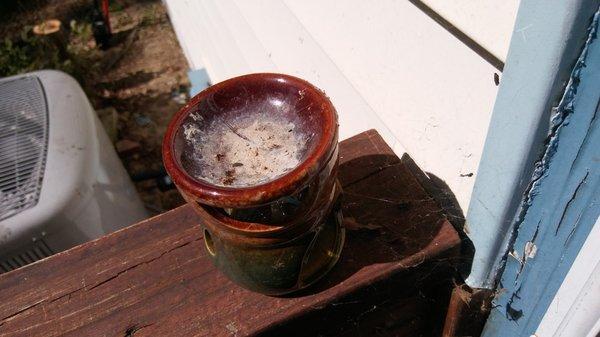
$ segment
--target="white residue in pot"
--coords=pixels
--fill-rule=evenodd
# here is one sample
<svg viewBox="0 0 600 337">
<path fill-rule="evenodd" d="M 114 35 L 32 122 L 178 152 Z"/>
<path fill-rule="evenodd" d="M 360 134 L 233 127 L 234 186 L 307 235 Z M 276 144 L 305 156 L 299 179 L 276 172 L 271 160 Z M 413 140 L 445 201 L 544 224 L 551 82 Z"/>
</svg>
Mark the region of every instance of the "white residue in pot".
<svg viewBox="0 0 600 337">
<path fill-rule="evenodd" d="M 194 149 L 193 160 L 200 169 L 195 178 L 199 178 L 219 186 L 240 187 L 258 185 L 269 181 L 288 172 L 296 167 L 300 162 L 307 140 L 292 122 L 265 114 L 254 115 L 227 121 L 221 118 L 216 118 L 206 127 L 198 128 L 197 123 L 202 123 L 202 116 L 193 113 L 192 118 L 194 122 L 184 123 L 184 137 Z"/>
</svg>

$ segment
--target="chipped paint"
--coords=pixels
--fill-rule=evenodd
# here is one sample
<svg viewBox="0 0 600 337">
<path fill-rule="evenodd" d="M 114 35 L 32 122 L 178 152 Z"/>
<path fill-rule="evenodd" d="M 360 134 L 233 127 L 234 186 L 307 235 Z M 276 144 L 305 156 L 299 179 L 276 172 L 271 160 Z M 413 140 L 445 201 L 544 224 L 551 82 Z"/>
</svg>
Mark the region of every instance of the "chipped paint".
<svg viewBox="0 0 600 337">
<path fill-rule="evenodd" d="M 534 332 L 600 213 L 600 166 L 593 161 L 600 156 L 600 125 L 596 118 L 600 102 L 599 82 L 600 78 L 600 44 L 597 38 L 600 12 L 598 8 L 589 27 L 585 45 L 571 73 L 571 77 L 557 106 L 553 108 L 554 112 L 544 154 L 537 164 L 521 206 L 507 252 L 503 260 L 504 267 L 499 283 L 504 290 L 494 301 L 494 308 L 486 325 L 483 336 L 529 336 Z"/>
<path fill-rule="evenodd" d="M 530 183 L 536 161 L 541 158 L 547 144 L 553 105 L 560 99 L 584 44 L 591 18 L 597 9 L 599 3 L 582 0 L 534 0 L 521 1 L 511 40 L 511 44 L 489 127 L 467 215 L 470 231 L 469 236 L 475 248 L 472 270 L 466 281 L 472 287 L 494 288 L 504 263 L 502 259 L 514 240 L 515 216 L 524 205 L 522 198 Z M 526 27 L 527 39 L 522 39 L 522 32 L 517 30 Z M 539 165 L 535 175 L 543 173 Z"/>
<path fill-rule="evenodd" d="M 528 241 L 525 245 L 525 260 L 534 258 L 537 252 L 537 246 L 532 242 Z"/>
</svg>

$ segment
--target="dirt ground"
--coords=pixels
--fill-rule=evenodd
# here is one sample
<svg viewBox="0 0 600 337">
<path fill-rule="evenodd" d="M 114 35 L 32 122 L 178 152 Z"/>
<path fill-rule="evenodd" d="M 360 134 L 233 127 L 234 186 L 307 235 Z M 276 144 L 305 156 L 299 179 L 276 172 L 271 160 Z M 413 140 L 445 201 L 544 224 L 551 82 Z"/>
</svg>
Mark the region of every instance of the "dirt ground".
<svg viewBox="0 0 600 337">
<path fill-rule="evenodd" d="M 160 0 L 111 0 L 111 25 L 113 32 L 110 49 L 102 50 L 95 45 L 93 38 L 83 33 L 78 35 L 71 33 L 70 42 L 72 50 L 83 50 L 82 62 L 75 60 L 79 70 L 73 75 L 80 81 L 115 145 L 147 208 L 157 213 L 176 207 L 183 202 L 177 191 L 164 186 L 161 176 L 164 172 L 162 165 L 160 144 L 167 125 L 171 117 L 187 99 L 186 93 L 189 86 L 186 73 L 188 66 L 168 18 L 166 11 Z M 93 0 L 43 1 L 18 1 L 0 16 L 0 36 L 9 37 L 19 33 L 26 25 L 33 25 L 45 19 L 59 19 L 66 26 L 73 20 L 79 23 L 89 21 Z"/>
</svg>

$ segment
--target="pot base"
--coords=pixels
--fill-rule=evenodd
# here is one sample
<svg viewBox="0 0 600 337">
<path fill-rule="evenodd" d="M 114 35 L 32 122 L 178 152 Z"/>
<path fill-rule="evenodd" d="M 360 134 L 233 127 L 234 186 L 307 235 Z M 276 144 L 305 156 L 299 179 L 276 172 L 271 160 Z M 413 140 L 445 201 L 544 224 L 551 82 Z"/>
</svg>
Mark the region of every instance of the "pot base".
<svg viewBox="0 0 600 337">
<path fill-rule="evenodd" d="M 206 249 L 215 265 L 234 282 L 250 290 L 274 296 L 286 295 L 306 288 L 315 283 L 330 271 L 338 261 L 344 244 L 345 236 L 345 230 L 342 224 L 342 216 L 340 208 L 336 205 L 327 218 L 325 222 L 319 225 L 312 231 L 294 240 L 279 245 L 260 247 L 244 247 L 226 243 L 217 236 L 210 233 L 209 229 L 204 229 L 204 238 Z"/>
</svg>

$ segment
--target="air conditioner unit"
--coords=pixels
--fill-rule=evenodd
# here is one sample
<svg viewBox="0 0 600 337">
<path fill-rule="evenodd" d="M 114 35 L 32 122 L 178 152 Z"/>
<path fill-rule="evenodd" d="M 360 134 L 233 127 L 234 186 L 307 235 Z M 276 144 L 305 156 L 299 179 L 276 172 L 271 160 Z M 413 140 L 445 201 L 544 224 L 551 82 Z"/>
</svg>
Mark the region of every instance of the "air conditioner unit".
<svg viewBox="0 0 600 337">
<path fill-rule="evenodd" d="M 82 89 L 72 77 L 57 71 L 40 71 L 23 75 L 0 79 L 0 273 L 9 271 L 124 227 L 147 217 L 146 211 L 108 137 Z"/>
</svg>

